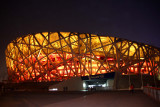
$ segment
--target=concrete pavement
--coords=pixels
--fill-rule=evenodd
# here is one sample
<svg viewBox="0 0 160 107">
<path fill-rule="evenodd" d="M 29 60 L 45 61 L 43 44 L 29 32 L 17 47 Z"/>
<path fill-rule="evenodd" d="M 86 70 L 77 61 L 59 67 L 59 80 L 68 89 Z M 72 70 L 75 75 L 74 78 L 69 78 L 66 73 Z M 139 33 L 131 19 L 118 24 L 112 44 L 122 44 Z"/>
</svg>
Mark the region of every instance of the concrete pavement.
<svg viewBox="0 0 160 107">
<path fill-rule="evenodd" d="M 135 91 L 135 93 L 133 95 L 127 91 L 107 91 L 105 92 L 17 92 L 7 93 L 4 95 L 0 96 L 0 107 L 44 107 L 98 107 L 96 106 L 101 107 L 160 107 L 160 103 L 158 102 L 146 95 L 141 91 Z"/>
</svg>

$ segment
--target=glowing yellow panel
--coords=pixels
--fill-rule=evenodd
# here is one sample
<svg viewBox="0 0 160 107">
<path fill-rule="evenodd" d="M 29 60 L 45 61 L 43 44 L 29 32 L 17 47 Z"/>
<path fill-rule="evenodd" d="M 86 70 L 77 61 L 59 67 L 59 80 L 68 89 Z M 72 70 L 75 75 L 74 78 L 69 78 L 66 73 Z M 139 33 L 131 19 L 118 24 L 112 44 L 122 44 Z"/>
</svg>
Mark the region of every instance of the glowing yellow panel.
<svg viewBox="0 0 160 107">
<path fill-rule="evenodd" d="M 61 43 L 62 47 L 67 46 L 67 44 L 64 39 L 61 39 Z"/>
<path fill-rule="evenodd" d="M 159 56 L 157 56 L 156 58 L 155 56 L 155 61 L 159 61 Z"/>
<path fill-rule="evenodd" d="M 48 37 L 48 32 L 42 32 L 42 34 L 46 37 Z"/>
<path fill-rule="evenodd" d="M 91 33 L 91 37 L 96 37 L 98 35 L 92 34 Z"/>
<path fill-rule="evenodd" d="M 138 48 L 138 44 L 137 43 L 133 43 L 133 45 L 135 48 L 136 50 Z"/>
<path fill-rule="evenodd" d="M 110 43 L 113 43 L 114 41 L 114 37 L 109 37 L 110 39 Z"/>
<path fill-rule="evenodd" d="M 119 50 L 121 46 L 121 42 L 117 42 L 116 45 Z"/>
<path fill-rule="evenodd" d="M 61 48 L 60 41 L 56 41 L 56 42 L 51 43 L 51 46 L 57 49 L 60 48 Z"/>
<path fill-rule="evenodd" d="M 60 32 L 60 34 L 64 37 L 65 37 L 69 36 L 70 32 Z"/>
<path fill-rule="evenodd" d="M 10 51 L 12 50 L 14 46 L 13 43 L 10 43 L 7 47 L 9 52 Z"/>
<path fill-rule="evenodd" d="M 103 51 L 103 48 L 98 48 L 98 49 L 91 51 L 96 55 L 106 56 L 105 55 Z"/>
<path fill-rule="evenodd" d="M 24 42 L 27 44 L 29 44 L 30 38 L 31 37 L 34 35 L 26 35 L 28 36 L 24 37 Z"/>
<path fill-rule="evenodd" d="M 43 43 L 45 38 L 39 33 L 35 35 L 35 37 L 41 46 Z M 31 38 L 31 42 L 32 40 L 34 38 Z"/>
<path fill-rule="evenodd" d="M 22 37 L 20 37 L 15 40 L 20 43 L 20 42 L 22 39 Z"/>
<path fill-rule="evenodd" d="M 109 52 L 112 47 L 112 45 L 109 45 L 104 47 L 105 52 Z"/>
<path fill-rule="evenodd" d="M 128 49 L 129 45 L 127 41 L 123 41 L 122 44 L 122 51 L 124 49 Z"/>
<path fill-rule="evenodd" d="M 129 56 L 133 56 L 136 51 L 135 47 L 133 46 L 131 46 L 129 52 Z"/>
<path fill-rule="evenodd" d="M 110 41 L 109 37 L 100 37 L 101 41 L 103 45 L 104 46 L 110 44 L 111 44 Z"/>
<path fill-rule="evenodd" d="M 50 38 L 49 42 L 51 43 L 55 41 L 59 40 L 59 36 L 57 32 L 52 33 L 50 34 Z"/>
<path fill-rule="evenodd" d="M 80 38 L 86 38 L 86 34 L 80 34 L 80 36 L 79 34 Z"/>
<path fill-rule="evenodd" d="M 101 43 L 98 37 L 91 37 L 91 48 L 93 49 L 97 48 L 102 47 L 101 44 Z"/>
<path fill-rule="evenodd" d="M 139 48 L 140 59 L 144 58 L 144 54 L 142 48 Z"/>
</svg>

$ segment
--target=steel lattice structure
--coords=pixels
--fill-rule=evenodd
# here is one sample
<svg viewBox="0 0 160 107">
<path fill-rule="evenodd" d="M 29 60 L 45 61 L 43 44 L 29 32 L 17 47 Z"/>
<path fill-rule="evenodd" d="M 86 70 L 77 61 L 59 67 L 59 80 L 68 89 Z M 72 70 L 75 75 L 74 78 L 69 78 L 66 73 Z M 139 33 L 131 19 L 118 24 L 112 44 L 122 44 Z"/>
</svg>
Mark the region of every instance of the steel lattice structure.
<svg viewBox="0 0 160 107">
<path fill-rule="evenodd" d="M 159 61 L 159 53 L 160 53 L 158 49 L 152 46 L 146 45 L 142 43 L 139 43 L 128 40 L 115 37 L 95 35 L 95 34 L 78 33 L 72 32 L 41 32 L 43 33 L 31 34 L 18 38 L 12 41 L 7 47 L 5 52 L 6 56 L 6 63 L 8 71 L 9 79 L 15 82 L 28 81 L 61 81 L 70 78 L 74 76 L 84 76 L 91 75 L 100 74 L 117 71 L 122 73 L 122 75 L 134 74 L 138 74 L 142 73 L 143 74 L 153 75 L 159 73 L 158 69 Z"/>
</svg>

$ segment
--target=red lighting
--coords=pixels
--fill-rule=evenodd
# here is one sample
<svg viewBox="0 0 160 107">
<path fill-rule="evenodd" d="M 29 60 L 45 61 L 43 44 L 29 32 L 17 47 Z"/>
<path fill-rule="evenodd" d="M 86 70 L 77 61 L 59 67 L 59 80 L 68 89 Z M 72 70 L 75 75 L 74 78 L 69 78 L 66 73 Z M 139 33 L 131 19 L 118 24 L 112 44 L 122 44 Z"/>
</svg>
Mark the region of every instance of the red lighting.
<svg viewBox="0 0 160 107">
<path fill-rule="evenodd" d="M 108 61 L 110 61 L 114 60 L 114 58 L 107 58 Z"/>
<path fill-rule="evenodd" d="M 134 68 L 132 66 L 131 68 L 131 72 L 133 72 Z"/>
<path fill-rule="evenodd" d="M 152 72 L 150 72 L 150 75 L 152 75 Z"/>
</svg>

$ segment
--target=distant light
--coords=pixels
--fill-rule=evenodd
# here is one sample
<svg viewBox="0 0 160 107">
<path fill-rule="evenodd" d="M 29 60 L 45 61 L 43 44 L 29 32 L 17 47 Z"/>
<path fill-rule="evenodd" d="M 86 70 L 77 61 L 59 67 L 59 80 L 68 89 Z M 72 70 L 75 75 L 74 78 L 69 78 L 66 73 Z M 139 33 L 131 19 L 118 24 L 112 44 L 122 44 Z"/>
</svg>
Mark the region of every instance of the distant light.
<svg viewBox="0 0 160 107">
<path fill-rule="evenodd" d="M 88 85 L 89 88 L 92 88 L 97 85 Z"/>
<path fill-rule="evenodd" d="M 138 63 L 134 64 L 136 67 L 137 64 Z"/>
<path fill-rule="evenodd" d="M 125 73 L 122 73 L 122 75 L 125 75 Z"/>
<path fill-rule="evenodd" d="M 83 88 L 86 88 L 86 84 L 87 83 L 83 82 Z"/>
<path fill-rule="evenodd" d="M 100 59 L 100 56 L 97 56 L 98 59 Z"/>
<path fill-rule="evenodd" d="M 111 58 L 107 58 L 107 60 L 111 60 L 110 61 L 115 59 Z"/>
<path fill-rule="evenodd" d="M 131 67 L 131 71 L 133 71 L 133 69 L 135 68 Z"/>
<path fill-rule="evenodd" d="M 104 84 L 103 83 L 102 87 L 106 87 L 108 85 Z"/>
<path fill-rule="evenodd" d="M 143 60 L 144 58 L 143 57 L 139 58 Z"/>
<path fill-rule="evenodd" d="M 89 91 L 87 90 L 80 90 L 84 92 Z"/>
<path fill-rule="evenodd" d="M 49 91 L 58 91 L 58 89 L 56 88 L 51 88 L 53 89 L 49 89 Z"/>
</svg>

